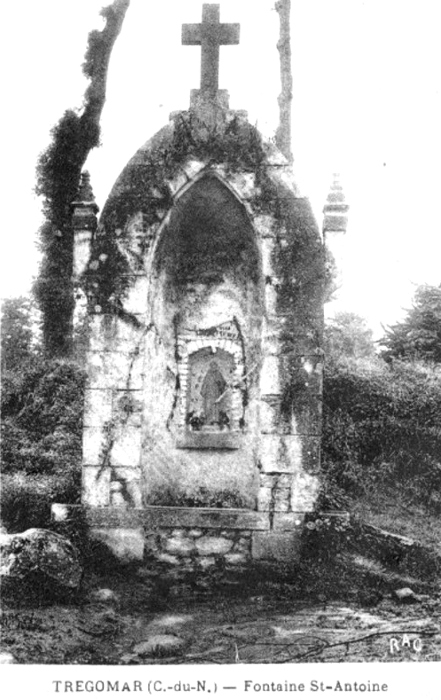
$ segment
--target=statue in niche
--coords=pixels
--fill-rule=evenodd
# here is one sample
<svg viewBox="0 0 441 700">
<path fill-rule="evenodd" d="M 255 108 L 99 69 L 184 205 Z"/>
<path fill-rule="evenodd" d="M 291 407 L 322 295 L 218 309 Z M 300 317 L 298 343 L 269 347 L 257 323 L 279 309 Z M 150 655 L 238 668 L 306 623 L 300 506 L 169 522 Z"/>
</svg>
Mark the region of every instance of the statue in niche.
<svg viewBox="0 0 441 700">
<path fill-rule="evenodd" d="M 186 413 L 185 422 L 191 432 L 198 432 L 213 433 L 232 429 L 232 393 L 234 381 L 234 356 L 221 348 L 214 349 L 211 345 L 200 349 L 190 355 L 188 363 L 188 384 L 186 402 Z"/>
<path fill-rule="evenodd" d="M 229 419 L 226 410 L 226 396 L 227 384 L 216 362 L 211 361 L 200 391 L 203 401 L 203 411 L 206 424 L 211 425 L 219 425 L 221 428 L 229 426 Z"/>
</svg>

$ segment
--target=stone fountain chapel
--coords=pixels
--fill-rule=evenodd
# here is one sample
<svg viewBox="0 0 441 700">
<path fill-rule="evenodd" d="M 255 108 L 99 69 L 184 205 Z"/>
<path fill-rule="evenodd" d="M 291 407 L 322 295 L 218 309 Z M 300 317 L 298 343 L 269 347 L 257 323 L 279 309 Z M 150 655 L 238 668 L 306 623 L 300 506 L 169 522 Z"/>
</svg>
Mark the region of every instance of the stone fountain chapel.
<svg viewBox="0 0 441 700">
<path fill-rule="evenodd" d="M 168 124 L 136 152 L 116 182 L 97 223 L 97 210 L 86 174 L 73 209 L 76 279 L 88 296 L 90 337 L 84 419 L 82 512 L 92 537 L 108 547 L 121 561 L 147 561 L 152 557 L 165 563 L 206 569 L 211 565 L 243 566 L 254 560 L 296 561 L 305 514 L 315 509 L 320 486 L 323 301 L 325 266 L 323 243 L 308 200 L 300 194 L 287 159 L 248 122 L 246 112 L 229 110 L 227 91 L 218 89 L 219 45 L 239 43 L 239 25 L 219 23 L 219 5 L 204 5 L 201 25 L 183 25 L 183 43 L 202 46 L 201 89 L 192 91 L 189 111 L 173 113 Z M 54 520 L 70 519 L 74 506 L 53 505 Z"/>
</svg>

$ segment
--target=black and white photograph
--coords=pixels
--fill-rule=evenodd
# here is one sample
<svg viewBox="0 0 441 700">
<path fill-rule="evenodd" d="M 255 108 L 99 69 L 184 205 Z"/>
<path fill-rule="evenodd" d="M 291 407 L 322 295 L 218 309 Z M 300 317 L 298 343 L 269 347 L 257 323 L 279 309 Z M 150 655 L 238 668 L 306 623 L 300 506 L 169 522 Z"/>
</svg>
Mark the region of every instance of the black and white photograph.
<svg viewBox="0 0 441 700">
<path fill-rule="evenodd" d="M 222 0 L 215 4 L 192 0 L 8 0 L 3 5 L 3 138 L 3 227 L 1 265 L 1 589 L 0 688 L 4 699 L 72 697 L 201 697 L 211 692 L 224 698 L 358 696 L 440 698 L 436 681 L 441 661 L 441 79 L 440 4 L 432 0 Z"/>
</svg>

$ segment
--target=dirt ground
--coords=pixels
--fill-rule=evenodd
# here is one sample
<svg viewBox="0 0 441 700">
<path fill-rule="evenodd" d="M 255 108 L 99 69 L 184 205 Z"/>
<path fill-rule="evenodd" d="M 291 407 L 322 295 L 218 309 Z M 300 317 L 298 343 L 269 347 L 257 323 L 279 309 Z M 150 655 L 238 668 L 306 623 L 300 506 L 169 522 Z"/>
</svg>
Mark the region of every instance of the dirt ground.
<svg viewBox="0 0 441 700">
<path fill-rule="evenodd" d="M 245 585 L 236 590 L 194 591 L 182 585 L 157 593 L 148 582 L 106 576 L 89 580 L 81 597 L 74 601 L 48 605 L 3 606 L 2 617 L 1 655 L 23 664 L 206 664 L 315 662 L 404 661 L 441 661 L 441 595 L 427 595 L 410 604 L 396 602 L 388 593 L 369 606 L 335 600 L 303 601 L 289 584 L 267 583 L 257 591 L 247 591 Z"/>
</svg>

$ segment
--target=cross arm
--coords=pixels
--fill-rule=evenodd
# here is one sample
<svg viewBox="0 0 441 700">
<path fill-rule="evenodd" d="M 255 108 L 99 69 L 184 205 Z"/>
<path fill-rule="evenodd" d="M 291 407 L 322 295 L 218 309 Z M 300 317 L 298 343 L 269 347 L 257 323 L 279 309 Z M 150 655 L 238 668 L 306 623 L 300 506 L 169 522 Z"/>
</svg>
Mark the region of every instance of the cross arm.
<svg viewBox="0 0 441 700">
<path fill-rule="evenodd" d="M 181 40 L 183 45 L 201 45 L 202 40 L 201 31 L 201 24 L 182 24 L 182 33 Z"/>
<path fill-rule="evenodd" d="M 232 45 L 239 44 L 240 40 L 240 23 L 233 23 L 229 24 L 219 24 L 219 44 L 224 45 Z"/>
</svg>

